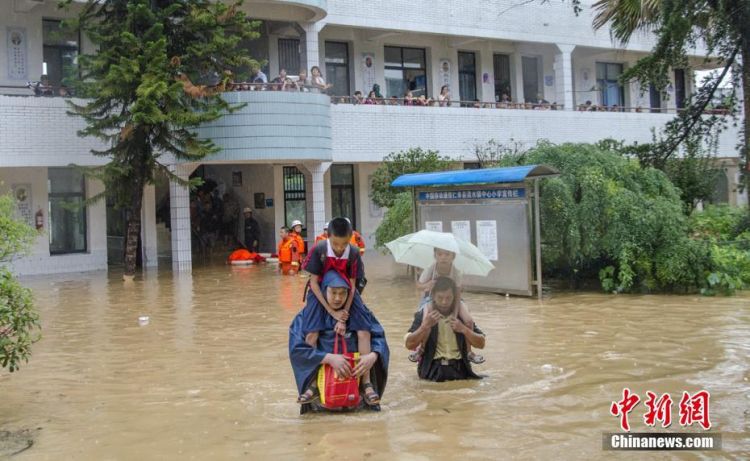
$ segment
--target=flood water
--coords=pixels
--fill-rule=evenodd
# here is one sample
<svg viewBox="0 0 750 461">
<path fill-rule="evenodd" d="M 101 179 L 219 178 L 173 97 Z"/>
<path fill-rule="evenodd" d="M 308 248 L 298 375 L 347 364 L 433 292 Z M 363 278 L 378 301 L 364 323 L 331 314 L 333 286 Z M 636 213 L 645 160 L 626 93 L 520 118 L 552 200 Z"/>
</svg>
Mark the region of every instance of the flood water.
<svg viewBox="0 0 750 461">
<path fill-rule="evenodd" d="M 476 368 L 484 380 L 437 384 L 418 380 L 402 339 L 410 324 L 419 295 L 401 268 L 395 273 L 380 258 L 377 263 L 366 260 L 370 281 L 363 298 L 385 327 L 391 350 L 390 374 L 381 413 L 300 416 L 287 351 L 287 327 L 300 307 L 305 278 L 275 276 L 271 267 L 231 267 L 215 265 L 196 268 L 191 276 L 174 276 L 167 270 L 150 273 L 126 287 L 117 274 L 83 274 L 23 279 L 33 289 L 43 323 L 43 339 L 34 346 L 32 360 L 16 374 L 0 373 L 0 431 L 28 430 L 35 440 L 33 446 L 11 458 L 17 460 L 199 459 L 500 459 L 748 459 L 750 455 L 750 295 L 710 298 L 695 296 L 633 296 L 554 292 L 540 304 L 534 299 L 470 293 L 464 296 L 477 322 L 487 335 L 486 363 Z M 619 419 L 609 414 L 610 402 L 620 399 L 625 386 L 645 399 L 645 392 L 670 393 L 674 402 L 672 431 L 702 431 L 699 427 L 684 429 L 677 424 L 679 400 L 683 391 L 709 390 L 712 430 L 724 434 L 721 452 L 602 452 L 602 432 L 619 432 Z M 645 432 L 643 400 L 630 416 L 633 432 Z M 139 325 L 138 316 L 150 316 L 148 325 Z"/>
</svg>

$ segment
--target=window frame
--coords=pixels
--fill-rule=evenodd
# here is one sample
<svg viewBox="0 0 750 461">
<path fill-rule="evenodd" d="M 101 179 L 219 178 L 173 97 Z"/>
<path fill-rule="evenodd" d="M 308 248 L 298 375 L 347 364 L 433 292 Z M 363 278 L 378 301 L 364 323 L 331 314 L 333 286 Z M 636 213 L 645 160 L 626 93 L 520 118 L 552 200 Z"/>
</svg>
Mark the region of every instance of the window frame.
<svg viewBox="0 0 750 461">
<path fill-rule="evenodd" d="M 403 46 L 391 45 L 384 45 L 384 71 L 391 70 L 401 70 L 402 81 L 407 82 L 406 75 L 406 71 L 421 71 L 425 78 L 424 96 L 429 99 L 429 75 L 427 71 L 428 64 L 427 61 L 427 49 L 425 48 Z M 404 50 L 415 50 L 423 52 L 423 67 L 406 67 L 404 64 Z M 387 48 L 398 49 L 400 54 L 400 67 L 398 66 L 387 65 L 385 57 Z M 395 95 L 399 98 L 403 98 L 403 94 L 401 95 Z M 416 94 L 412 95 L 417 98 L 420 94 Z M 394 95 L 387 94 L 386 97 L 390 97 Z M 386 92 L 388 86 L 386 80 Z M 370 88 L 365 90 L 369 92 Z"/>
<path fill-rule="evenodd" d="M 615 79 L 608 79 L 608 69 L 610 65 L 619 66 L 621 76 L 625 70 L 625 64 L 620 62 L 610 62 L 596 61 L 596 75 L 597 87 L 602 82 L 616 82 L 616 84 L 619 89 L 620 104 L 616 104 L 622 109 L 627 105 L 625 89 L 625 85 L 621 84 L 619 80 L 619 76 Z M 605 104 L 605 96 L 607 88 L 599 88 L 599 92 L 600 104 L 606 107 L 610 107 L 615 104 Z M 600 65 L 604 66 L 604 78 L 600 78 L 599 69 Z"/>
<path fill-rule="evenodd" d="M 344 41 L 330 40 L 326 40 L 324 43 L 324 63 L 326 70 L 326 75 L 328 83 L 333 83 L 331 79 L 331 73 L 328 69 L 328 66 L 339 68 L 345 68 L 346 72 L 346 90 L 345 94 L 335 94 L 332 90 L 336 87 L 332 87 L 329 93 L 336 96 L 351 96 L 351 64 L 349 43 Z M 345 49 L 346 62 L 344 64 L 334 63 L 328 63 L 327 45 L 330 43 L 336 45 L 343 45 Z"/>
<path fill-rule="evenodd" d="M 357 220 L 356 218 L 357 210 L 355 180 L 355 175 L 354 164 L 332 164 L 331 167 L 330 179 L 331 195 L 331 211 L 333 214 L 334 202 L 334 198 L 340 198 L 342 194 L 348 191 L 351 193 L 352 201 L 352 215 L 348 216 L 351 221 L 353 229 L 357 229 Z M 333 168 L 349 167 L 349 171 L 351 172 L 351 184 L 334 184 L 334 175 Z"/>
<path fill-rule="evenodd" d="M 66 167 L 49 167 L 47 172 L 48 186 L 48 205 L 47 210 L 48 216 L 49 246 L 49 252 L 51 256 L 74 254 L 88 253 L 89 237 L 88 220 L 88 207 L 85 203 L 86 199 L 86 177 L 81 173 L 81 192 L 53 192 L 52 183 L 50 177 L 50 170 L 69 170 L 74 171 L 74 168 Z M 52 198 L 61 198 L 63 199 L 80 197 L 82 201 L 81 206 L 81 214 L 83 222 L 83 249 L 69 250 L 52 250 Z"/>
<path fill-rule="evenodd" d="M 44 62 L 44 51 L 46 48 L 50 48 L 62 51 L 76 51 L 76 58 L 80 58 L 82 51 L 82 46 L 81 31 L 79 28 L 76 32 L 76 42 L 77 46 L 74 47 L 69 45 L 49 45 L 45 43 L 44 36 L 44 26 L 45 22 L 55 22 L 58 24 L 58 28 L 66 18 L 58 18 L 42 17 L 42 65 Z M 50 83 L 54 89 L 58 89 L 64 85 L 62 78 L 58 85 L 56 85 L 51 82 Z M 80 66 L 76 64 L 76 73 L 79 80 L 81 77 L 81 70 Z M 44 68 L 42 71 L 42 75 L 47 75 L 49 78 L 49 74 L 44 74 Z"/>
</svg>

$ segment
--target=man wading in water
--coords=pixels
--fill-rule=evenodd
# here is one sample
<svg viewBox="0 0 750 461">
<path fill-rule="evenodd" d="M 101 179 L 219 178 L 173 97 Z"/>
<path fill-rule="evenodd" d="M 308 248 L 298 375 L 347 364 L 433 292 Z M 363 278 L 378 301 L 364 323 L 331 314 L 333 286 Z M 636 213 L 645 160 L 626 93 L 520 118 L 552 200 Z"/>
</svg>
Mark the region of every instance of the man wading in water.
<svg viewBox="0 0 750 461">
<path fill-rule="evenodd" d="M 480 377 L 473 372 L 468 358 L 467 345 L 483 350 L 485 343 L 484 333 L 474 324 L 473 330 L 466 326 L 457 316 L 455 299 L 459 294 L 455 283 L 449 277 L 438 277 L 431 291 L 431 305 L 426 315 L 419 309 L 415 314 L 414 320 L 405 339 L 406 349 L 414 350 L 421 345 L 424 352 L 418 365 L 418 374 L 420 378 L 438 382 L 463 379 L 476 379 Z"/>
</svg>

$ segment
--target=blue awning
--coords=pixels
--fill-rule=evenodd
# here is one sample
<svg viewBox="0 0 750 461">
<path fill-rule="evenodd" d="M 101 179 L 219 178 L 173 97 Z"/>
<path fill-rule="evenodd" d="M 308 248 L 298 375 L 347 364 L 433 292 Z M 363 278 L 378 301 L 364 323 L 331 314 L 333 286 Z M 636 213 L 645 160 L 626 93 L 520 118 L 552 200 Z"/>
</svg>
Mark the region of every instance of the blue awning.
<svg viewBox="0 0 750 461">
<path fill-rule="evenodd" d="M 558 176 L 559 172 L 554 168 L 544 165 L 528 165 L 526 166 L 507 167 L 484 169 L 454 170 L 437 172 L 408 174 L 400 176 L 391 183 L 392 187 L 402 187 L 475 184 L 517 183 L 532 178 Z"/>
</svg>

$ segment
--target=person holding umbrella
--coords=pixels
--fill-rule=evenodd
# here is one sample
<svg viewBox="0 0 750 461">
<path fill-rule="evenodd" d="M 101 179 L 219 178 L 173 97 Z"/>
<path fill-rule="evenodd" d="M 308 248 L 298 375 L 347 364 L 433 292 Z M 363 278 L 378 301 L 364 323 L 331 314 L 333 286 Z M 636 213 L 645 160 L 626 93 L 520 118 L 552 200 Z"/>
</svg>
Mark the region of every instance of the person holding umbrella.
<svg viewBox="0 0 750 461">
<path fill-rule="evenodd" d="M 426 230 L 415 233 L 409 234 L 386 244 L 397 262 L 404 263 L 424 269 L 417 283 L 418 288 L 424 292 L 419 309 L 425 319 L 429 314 L 429 308 L 431 299 L 430 294 L 438 278 L 443 277 L 449 278 L 457 285 L 460 295 L 464 274 L 486 276 L 494 267 L 478 248 L 469 242 L 456 238 L 453 234 Z M 454 298 L 457 316 L 469 329 L 474 328 L 474 322 L 465 303 L 461 300 L 459 295 Z M 467 356 L 470 361 L 478 365 L 486 361 L 481 355 L 475 354 L 471 351 L 471 344 L 467 344 Z M 423 348 L 419 347 L 409 355 L 409 359 L 416 362 L 420 360 Z"/>
</svg>

